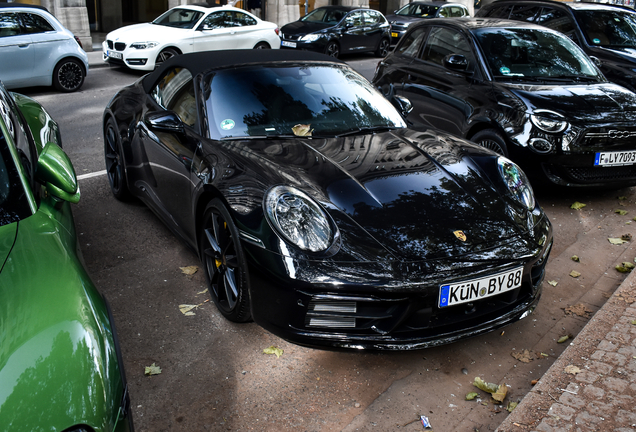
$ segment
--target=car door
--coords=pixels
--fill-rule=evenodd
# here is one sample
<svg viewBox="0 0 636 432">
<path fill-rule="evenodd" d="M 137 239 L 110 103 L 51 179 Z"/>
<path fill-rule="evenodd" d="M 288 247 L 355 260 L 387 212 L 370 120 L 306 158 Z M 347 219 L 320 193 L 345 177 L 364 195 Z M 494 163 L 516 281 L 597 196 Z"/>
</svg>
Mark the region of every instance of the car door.
<svg viewBox="0 0 636 432">
<path fill-rule="evenodd" d="M 465 136 L 468 120 L 484 95 L 478 79 L 480 72 L 470 43 L 466 36 L 458 30 L 450 27 L 432 26 L 424 44 L 417 57 L 405 68 L 405 73 L 402 77 L 401 93 L 411 101 L 413 109 L 408 119 L 415 123 L 436 128 L 461 136 Z M 445 59 L 452 54 L 464 56 L 468 62 L 468 69 L 464 71 L 453 70 L 445 66 Z"/>
<path fill-rule="evenodd" d="M 25 33 L 30 35 L 32 41 L 35 61 L 32 75 L 34 79 L 40 78 L 40 82 L 49 80 L 52 75 L 53 70 L 59 52 L 58 47 L 63 44 L 67 36 L 57 32 L 53 26 L 46 19 L 40 15 L 35 13 L 20 12 L 18 15 L 21 21 Z"/>
<path fill-rule="evenodd" d="M 385 29 L 382 25 L 386 21 L 380 13 L 372 10 L 366 10 L 362 12 L 364 23 L 364 42 L 366 50 L 375 50 L 385 33 Z"/>
<path fill-rule="evenodd" d="M 365 46 L 364 38 L 364 23 L 362 15 L 362 11 L 354 11 L 346 16 L 343 23 L 344 27 L 341 38 L 339 42 L 340 44 L 341 52 L 364 50 Z"/>
<path fill-rule="evenodd" d="M 253 49 L 259 39 L 258 35 L 259 29 L 257 25 L 257 21 L 253 18 L 245 13 L 241 12 L 233 12 L 233 21 L 235 33 L 235 49 Z"/>
<path fill-rule="evenodd" d="M 35 62 L 35 53 L 30 35 L 24 33 L 17 14 L 12 12 L 2 12 L 0 15 L 0 78 L 6 86 L 11 88 L 27 85 L 32 75 Z"/>
<path fill-rule="evenodd" d="M 196 30 L 193 37 L 194 52 L 201 51 L 231 49 L 235 48 L 237 43 L 236 36 L 236 30 L 231 11 L 217 11 L 209 14 L 199 26 Z"/>
<path fill-rule="evenodd" d="M 193 156 L 200 144 L 199 125 L 195 94 L 192 76 L 186 68 L 175 68 L 167 71 L 151 91 L 150 108 L 143 116 L 138 129 L 138 148 L 132 150 L 141 156 L 142 166 L 145 162 L 146 192 L 151 203 L 159 215 L 185 239 L 195 238 L 191 224 L 192 210 L 192 184 L 191 173 Z"/>
</svg>

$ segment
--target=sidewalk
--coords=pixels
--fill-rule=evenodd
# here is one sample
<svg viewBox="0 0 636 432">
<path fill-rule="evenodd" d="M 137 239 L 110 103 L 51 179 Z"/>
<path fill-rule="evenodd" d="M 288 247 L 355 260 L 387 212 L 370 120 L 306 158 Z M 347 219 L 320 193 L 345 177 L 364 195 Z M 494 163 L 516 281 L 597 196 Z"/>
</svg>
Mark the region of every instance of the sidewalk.
<svg viewBox="0 0 636 432">
<path fill-rule="evenodd" d="M 636 271 L 634 271 L 625 280 L 603 307 L 598 311 L 517 407 L 496 430 L 500 432 L 536 431 L 549 432 L 582 431 L 614 431 L 621 432 L 636 431 L 636 325 L 631 322 L 636 319 Z"/>
</svg>

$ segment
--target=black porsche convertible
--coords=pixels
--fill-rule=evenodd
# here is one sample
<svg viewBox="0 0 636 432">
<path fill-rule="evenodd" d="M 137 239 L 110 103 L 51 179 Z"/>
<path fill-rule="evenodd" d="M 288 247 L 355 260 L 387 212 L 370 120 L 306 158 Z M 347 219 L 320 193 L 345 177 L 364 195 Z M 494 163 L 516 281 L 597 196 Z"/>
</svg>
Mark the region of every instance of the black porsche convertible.
<svg viewBox="0 0 636 432">
<path fill-rule="evenodd" d="M 104 112 L 105 160 L 112 193 L 119 199 L 135 197 L 147 204 L 202 260 L 214 302 L 224 317 L 236 322 L 253 321 L 286 340 L 307 346 L 404 350 L 434 346 L 487 332 L 530 315 L 539 300 L 545 264 L 552 244 L 552 228 L 523 172 L 513 162 L 491 151 L 439 131 L 407 129 L 404 119 L 410 104 L 403 98 L 386 99 L 365 79 L 343 63 L 322 54 L 296 51 L 252 50 L 195 53 L 175 57 L 115 95 Z"/>
</svg>

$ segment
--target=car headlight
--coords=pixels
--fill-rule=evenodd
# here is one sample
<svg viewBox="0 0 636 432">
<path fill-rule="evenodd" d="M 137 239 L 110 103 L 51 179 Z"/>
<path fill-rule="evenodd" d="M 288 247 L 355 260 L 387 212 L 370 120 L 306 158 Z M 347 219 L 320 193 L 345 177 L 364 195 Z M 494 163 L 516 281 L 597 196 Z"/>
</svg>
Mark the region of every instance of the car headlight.
<svg viewBox="0 0 636 432">
<path fill-rule="evenodd" d="M 504 157 L 499 157 L 497 161 L 499 173 L 513 198 L 524 206 L 529 210 L 533 210 L 535 207 L 535 200 L 532 188 L 524 172 L 515 163 Z"/>
<path fill-rule="evenodd" d="M 308 34 L 304 36 L 299 39 L 306 42 L 312 42 L 317 40 L 322 36 L 319 34 Z"/>
<path fill-rule="evenodd" d="M 564 131 L 568 127 L 568 123 L 561 114 L 548 110 L 536 110 L 530 117 L 532 124 L 541 130 L 548 133 L 558 133 Z"/>
<path fill-rule="evenodd" d="M 160 43 L 158 42 L 150 42 L 146 41 L 148 42 L 135 42 L 131 44 L 130 45 L 131 48 L 140 49 L 148 49 L 156 47 Z"/>
<path fill-rule="evenodd" d="M 319 252 L 327 250 L 331 245 L 334 237 L 329 218 L 324 210 L 311 198 L 303 192 L 292 187 L 284 186 L 276 186 L 269 190 L 264 201 L 265 212 L 270 223 L 284 238 L 301 249 L 313 252 Z"/>
</svg>

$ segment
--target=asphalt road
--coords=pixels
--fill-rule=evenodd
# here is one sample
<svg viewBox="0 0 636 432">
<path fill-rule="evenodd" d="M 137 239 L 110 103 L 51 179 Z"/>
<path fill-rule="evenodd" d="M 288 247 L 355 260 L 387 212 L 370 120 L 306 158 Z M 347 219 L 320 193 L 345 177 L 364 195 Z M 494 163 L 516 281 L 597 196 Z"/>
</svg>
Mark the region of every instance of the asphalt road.
<svg viewBox="0 0 636 432">
<path fill-rule="evenodd" d="M 585 311 L 595 312 L 625 277 L 613 267 L 623 261 L 633 261 L 636 254 L 631 242 L 616 246 L 606 239 L 633 232 L 632 217 L 636 216 L 635 189 L 589 193 L 578 191 L 537 190 L 537 196 L 554 224 L 555 245 L 547 266 L 546 281 L 558 282 L 556 287 L 544 282 L 542 298 L 534 315 L 499 331 L 451 345 L 412 352 L 383 353 L 322 351 L 292 345 L 251 324 L 236 325 L 223 319 L 209 299 L 202 272 L 187 277 L 179 267 L 198 266 L 197 256 L 177 240 L 147 208 L 138 203 L 123 204 L 111 196 L 104 170 L 101 117 L 104 106 L 119 88 L 135 80 L 141 75 L 119 69 L 92 69 L 80 93 L 65 95 L 44 87 L 21 90 L 41 102 L 61 125 L 65 149 L 81 177 L 82 200 L 74 208 L 80 243 L 89 272 L 112 306 L 121 343 L 130 388 L 135 424 L 138 432 L 227 430 L 286 431 L 424 430 L 417 417 L 427 415 L 435 431 L 493 431 L 508 414 L 472 385 L 474 377 L 509 386 L 507 401 L 519 401 L 531 388 L 531 380 L 540 378 L 568 343 L 556 343 L 562 335 L 576 335 L 589 319 Z M 370 78 L 378 60 L 368 56 L 344 59 Z M 193 316 L 185 316 L 178 310 L 181 304 L 198 305 Z M 154 363 L 162 369 L 161 375 L 144 376 L 145 367 Z M 262 352 L 272 345 L 285 351 L 280 358 Z M 466 401 L 465 394 L 477 390 L 482 399 Z M 526 350 L 530 352 L 526 362 L 512 357 Z M 588 205 L 580 210 L 569 209 L 576 200 Z M 573 269 L 582 274 L 577 279 L 568 275 Z M 616 209 L 629 211 L 625 216 L 615 213 Z M 574 254 L 580 256 L 580 263 L 570 259 Z M 573 314 L 566 314 L 566 309 L 575 306 Z"/>
</svg>

